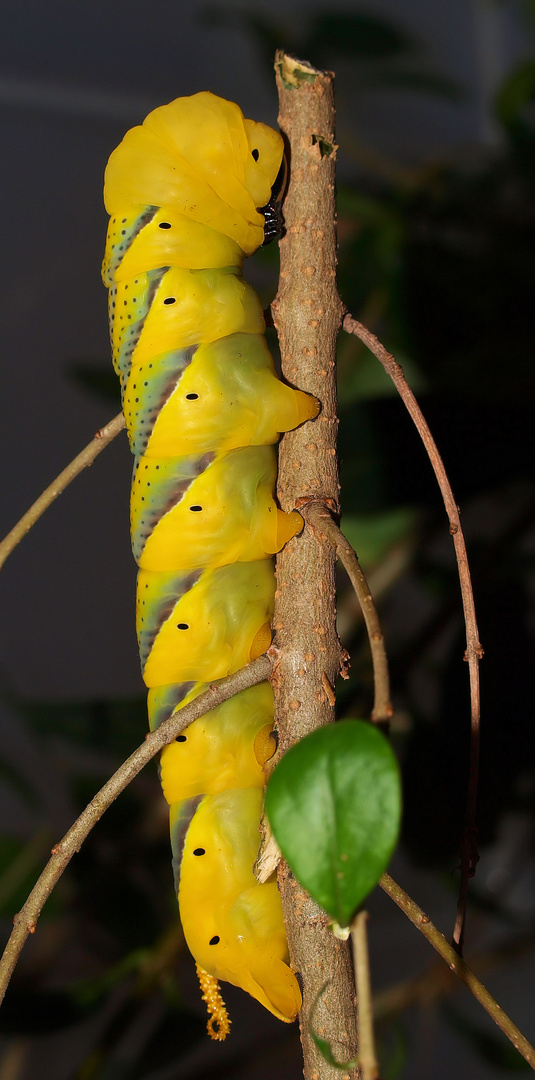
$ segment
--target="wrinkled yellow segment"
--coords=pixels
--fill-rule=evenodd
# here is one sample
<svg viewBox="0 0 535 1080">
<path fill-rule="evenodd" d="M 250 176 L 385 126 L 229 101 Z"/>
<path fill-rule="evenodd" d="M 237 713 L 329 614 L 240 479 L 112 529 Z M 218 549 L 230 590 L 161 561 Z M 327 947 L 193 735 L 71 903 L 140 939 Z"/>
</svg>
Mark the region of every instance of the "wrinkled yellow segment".
<svg viewBox="0 0 535 1080">
<path fill-rule="evenodd" d="M 212 269 L 192 271 L 181 267 L 172 267 L 163 277 L 145 321 L 141 337 L 131 359 L 134 366 L 155 355 L 204 341 L 211 341 L 235 332 L 263 333 L 265 326 L 262 309 L 256 293 L 248 283 L 234 273 Z M 126 282 L 117 286 L 117 309 L 125 304 Z"/>
<path fill-rule="evenodd" d="M 244 124 L 249 151 L 245 158 L 245 186 L 251 194 L 256 207 L 266 205 L 269 199 L 274 181 L 281 165 L 281 137 L 279 133 L 263 123 L 245 119 Z M 253 154 L 254 150 L 258 153 L 258 158 Z"/>
<path fill-rule="evenodd" d="M 273 444 L 281 434 L 318 415 L 319 404 L 316 398 L 288 386 L 277 378 L 272 358 L 264 337 L 257 334 L 236 333 L 228 337 L 200 345 L 193 358 L 162 408 L 147 446 L 146 455 L 155 457 L 208 451 L 214 449 L 229 450 L 242 446 Z"/>
<path fill-rule="evenodd" d="M 114 276 L 116 282 L 127 281 L 146 271 L 170 265 L 192 269 L 214 268 L 230 266 L 242 266 L 243 252 L 237 243 L 206 225 L 180 214 L 174 209 L 156 209 L 150 221 L 144 226 L 135 242 L 126 251 L 119 267 Z M 111 248 L 123 219 L 116 216 L 110 222 L 104 262 L 105 267 L 109 264 L 113 255 Z"/>
<path fill-rule="evenodd" d="M 110 290 L 110 319 L 114 366 L 120 378 L 129 439 L 136 460 L 131 500 L 132 541 L 138 565 L 137 630 L 153 728 L 215 681 L 240 668 L 269 648 L 275 584 L 272 556 L 303 528 L 299 513 L 282 513 L 275 502 L 276 460 L 273 447 L 281 433 L 318 416 L 318 400 L 279 381 L 264 336 L 264 319 L 259 299 L 241 275 L 242 261 L 264 241 L 264 208 L 281 166 L 283 145 L 280 133 L 244 117 L 237 105 L 205 91 L 154 110 L 141 125 L 129 131 L 107 164 L 104 201 L 111 216 L 102 275 Z M 274 752 L 272 687 L 266 683 L 244 691 L 198 720 L 161 753 L 163 793 L 169 803 L 174 865 L 185 937 L 197 963 L 203 994 L 211 1013 L 209 1028 L 214 1037 L 225 1037 L 229 1023 L 216 979 L 225 979 L 243 988 L 283 1021 L 294 1020 L 302 1002 L 297 980 L 289 966 L 280 899 L 274 880 L 260 886 L 252 872 L 259 844 L 265 765 Z"/>
<path fill-rule="evenodd" d="M 242 114 L 238 107 L 206 92 L 177 100 L 150 113 L 142 125 L 131 129 L 111 156 L 106 170 L 104 194 L 106 208 L 110 216 L 119 213 L 127 206 L 172 205 L 181 214 L 208 225 L 236 241 L 245 254 L 251 254 L 262 243 L 264 222 L 256 207 L 266 204 L 282 158 L 283 146 L 281 137 L 276 133 L 278 145 L 278 162 L 272 176 L 258 161 L 254 183 L 255 199 L 245 185 L 245 168 L 250 152 Z M 265 139 L 269 157 L 267 169 L 273 159 L 272 139 Z M 257 125 L 260 139 L 263 125 Z M 248 167 L 248 183 L 252 181 Z"/>
<path fill-rule="evenodd" d="M 214 567 L 236 562 L 250 562 L 266 558 L 280 549 L 302 526 L 300 515 L 288 515 L 277 509 L 273 496 L 276 474 L 276 459 L 273 447 L 242 448 L 218 457 L 191 483 L 182 499 L 163 516 L 146 542 L 139 564 L 141 569 L 158 570 L 191 569 Z"/>
<path fill-rule="evenodd" d="M 178 600 L 157 635 L 143 673 L 145 683 L 148 687 L 191 680 L 206 681 L 221 678 L 247 664 L 251 658 L 251 646 L 257 631 L 272 618 L 274 589 L 274 572 L 271 560 L 262 560 L 255 563 L 240 563 L 205 571 L 195 585 Z M 154 572 L 141 570 L 138 576 L 138 605 L 142 596 L 147 578 L 154 577 Z"/>
<path fill-rule="evenodd" d="M 214 794 L 228 788 L 257 786 L 261 788 L 264 783 L 263 765 L 275 752 L 275 742 L 270 733 L 273 723 L 273 692 L 268 682 L 247 689 L 191 724 L 184 733 L 182 741 L 172 743 L 163 750 L 161 758 L 161 782 L 166 801 L 171 804 L 202 794 Z M 196 693 L 183 700 L 185 705 Z"/>
<path fill-rule="evenodd" d="M 252 870 L 259 846 L 258 823 L 262 808 L 262 788 L 227 789 L 204 798 L 195 813 L 185 839 L 178 898 L 183 929 L 188 946 L 202 968 L 218 979 L 223 979 L 245 989 L 281 1020 L 291 1022 L 301 1007 L 301 996 L 295 976 L 287 964 L 288 956 L 280 898 L 275 881 L 259 885 Z"/>
</svg>

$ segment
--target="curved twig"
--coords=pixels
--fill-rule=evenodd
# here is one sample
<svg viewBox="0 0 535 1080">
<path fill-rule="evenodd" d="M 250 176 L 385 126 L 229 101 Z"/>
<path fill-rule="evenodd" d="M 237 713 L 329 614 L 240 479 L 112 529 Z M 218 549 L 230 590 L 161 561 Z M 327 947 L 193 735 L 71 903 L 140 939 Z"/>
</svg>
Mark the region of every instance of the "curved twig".
<svg viewBox="0 0 535 1080">
<path fill-rule="evenodd" d="M 37 920 L 48 897 L 71 859 L 105 811 L 141 770 L 159 751 L 195 720 L 239 692 L 269 678 L 272 670 L 272 662 L 268 655 L 263 655 L 245 667 L 213 685 L 183 708 L 176 712 L 158 728 L 146 736 L 144 743 L 135 750 L 94 797 L 60 842 L 53 847 L 51 857 L 24 905 L 14 919 L 14 927 L 0 962 L 0 1004 L 3 998 L 27 936 L 35 932 Z"/>
<path fill-rule="evenodd" d="M 477 846 L 476 809 L 479 765 L 480 723 L 479 661 L 484 654 L 479 639 L 473 592 L 466 549 L 459 512 L 443 462 L 433 437 L 417 402 L 405 379 L 402 368 L 371 331 L 347 313 L 343 321 L 344 330 L 357 336 L 377 358 L 395 385 L 422 439 L 439 485 L 448 517 L 457 560 L 467 639 L 466 659 L 469 666 L 471 714 L 470 768 L 464 831 L 461 847 L 461 879 L 456 920 L 453 935 L 453 944 L 458 953 L 462 954 L 465 925 L 468 883 L 469 878 L 473 877 L 478 859 Z"/>
<path fill-rule="evenodd" d="M 309 524 L 321 531 L 332 544 L 349 577 L 359 601 L 368 634 L 373 663 L 374 681 L 374 704 L 371 716 L 373 723 L 387 723 L 394 714 L 390 698 L 388 662 L 380 623 L 371 593 L 355 552 L 349 542 L 333 519 L 327 507 L 322 502 L 313 500 L 309 501 L 299 500 L 299 511 Z"/>
<path fill-rule="evenodd" d="M 414 901 L 388 874 L 384 874 L 379 881 L 380 887 L 387 893 L 445 961 L 450 969 L 467 987 L 492 1018 L 508 1039 L 531 1066 L 535 1070 L 535 1049 L 498 1004 L 483 984 L 451 945 Z"/>
<path fill-rule="evenodd" d="M 44 491 L 3 540 L 0 544 L 0 569 L 7 558 L 45 511 L 83 469 L 91 465 L 95 459 L 125 426 L 124 416 L 121 412 L 97 432 L 92 440 L 69 464 Z"/>
</svg>

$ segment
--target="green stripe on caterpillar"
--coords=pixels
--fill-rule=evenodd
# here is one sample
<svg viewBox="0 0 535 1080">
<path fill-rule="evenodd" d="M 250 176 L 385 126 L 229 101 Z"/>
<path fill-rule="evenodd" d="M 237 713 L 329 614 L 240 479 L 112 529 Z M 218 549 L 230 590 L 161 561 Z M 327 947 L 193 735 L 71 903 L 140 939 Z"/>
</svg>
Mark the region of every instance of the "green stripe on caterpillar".
<svg viewBox="0 0 535 1080">
<path fill-rule="evenodd" d="M 267 210 L 283 156 L 282 137 L 271 128 L 244 118 L 238 106 L 206 92 L 177 100 L 152 112 L 142 125 L 129 131 L 107 164 L 104 201 L 111 216 L 102 276 L 109 290 L 110 327 L 114 367 L 120 379 L 127 430 L 135 462 L 131 499 L 132 546 L 138 566 L 137 629 L 151 728 L 203 691 L 205 685 L 238 669 L 269 647 L 275 583 L 272 557 L 303 525 L 298 513 L 283 514 L 275 504 L 276 458 L 274 446 L 280 434 L 317 415 L 318 402 L 278 380 L 264 336 L 265 325 L 259 299 L 240 273 L 244 257 L 253 253 L 276 227 L 276 210 Z M 275 881 L 259 884 L 252 871 L 258 850 L 266 763 L 274 752 L 272 690 L 268 683 L 246 690 L 196 722 L 161 755 L 163 793 L 169 803 L 175 877 L 184 935 L 198 967 L 204 997 L 213 1013 L 208 1029 L 215 1038 L 225 1037 L 228 1024 L 215 979 L 223 979 L 243 988 L 283 1021 L 293 1021 L 301 1005 L 299 985 L 289 966 L 281 905 Z"/>
</svg>

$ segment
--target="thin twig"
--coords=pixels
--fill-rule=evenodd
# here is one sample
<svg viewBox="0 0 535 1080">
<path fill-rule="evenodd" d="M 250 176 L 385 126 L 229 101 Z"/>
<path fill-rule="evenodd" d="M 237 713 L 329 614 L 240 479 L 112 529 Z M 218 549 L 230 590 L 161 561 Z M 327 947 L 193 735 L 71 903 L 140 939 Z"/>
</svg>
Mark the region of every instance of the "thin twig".
<svg viewBox="0 0 535 1080">
<path fill-rule="evenodd" d="M 411 898 L 388 874 L 384 874 L 378 883 L 442 957 L 448 966 L 467 987 L 492 1018 L 508 1039 L 531 1066 L 535 1070 L 535 1049 L 498 1004 L 486 988 L 453 947 L 433 924 L 428 917 Z"/>
<path fill-rule="evenodd" d="M 443 462 L 435 442 L 419 406 L 405 378 L 401 367 L 394 358 L 370 331 L 350 315 L 346 313 L 343 323 L 344 330 L 357 336 L 377 358 L 395 385 L 422 439 L 439 485 L 448 517 L 456 554 L 466 629 L 467 645 L 465 656 L 469 666 L 471 714 L 470 766 L 464 831 L 461 843 L 461 878 L 456 920 L 453 935 L 453 944 L 458 953 L 462 955 L 465 927 L 468 881 L 474 874 L 478 859 L 477 844 L 476 811 L 480 742 L 480 712 L 479 661 L 484 654 L 479 639 L 473 593 L 466 549 L 459 512 Z"/>
<path fill-rule="evenodd" d="M 92 440 L 69 464 L 44 491 L 3 540 L 0 544 L 0 568 L 14 549 L 51 504 L 84 469 L 92 464 L 95 459 L 125 426 L 124 415 L 120 413 L 96 433 Z"/>
<path fill-rule="evenodd" d="M 0 962 L 0 1004 L 3 999 L 17 961 L 28 935 L 35 932 L 37 920 L 48 897 L 71 859 L 105 811 L 141 770 L 159 751 L 195 720 L 239 692 L 269 678 L 272 670 L 272 660 L 265 655 L 217 683 L 175 713 L 157 729 L 146 736 L 144 743 L 136 749 L 98 792 L 60 842 L 53 847 L 51 857 L 24 905 L 14 919 L 14 927 Z"/>
<path fill-rule="evenodd" d="M 351 927 L 351 936 L 353 952 L 355 976 L 355 986 L 357 994 L 358 1012 L 359 1063 L 361 1071 L 362 1080 L 378 1080 L 379 1071 L 375 1047 L 372 1000 L 367 933 L 368 912 L 361 910 L 355 918 Z"/>
<path fill-rule="evenodd" d="M 350 579 L 360 604 L 369 639 L 373 665 L 374 679 L 374 704 L 371 716 L 373 723 L 385 723 L 391 719 L 393 712 L 390 696 L 388 661 L 379 619 L 372 596 L 355 552 L 349 542 L 335 522 L 325 504 L 319 501 L 309 501 L 301 500 L 298 505 L 301 513 L 308 523 L 323 533 L 332 544 Z"/>
</svg>

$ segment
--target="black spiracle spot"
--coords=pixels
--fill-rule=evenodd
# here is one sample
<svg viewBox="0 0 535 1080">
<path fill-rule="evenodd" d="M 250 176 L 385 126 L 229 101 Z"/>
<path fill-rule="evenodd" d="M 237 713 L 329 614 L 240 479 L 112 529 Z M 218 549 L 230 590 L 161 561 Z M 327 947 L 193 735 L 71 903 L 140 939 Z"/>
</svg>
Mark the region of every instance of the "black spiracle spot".
<svg viewBox="0 0 535 1080">
<path fill-rule="evenodd" d="M 253 149 L 251 153 L 254 160 L 257 161 L 259 160 L 259 150 L 257 149 Z"/>
<path fill-rule="evenodd" d="M 172 225 L 168 222 L 162 222 L 160 223 L 159 224 L 159 228 L 162 229 L 170 229 Z"/>
<path fill-rule="evenodd" d="M 164 299 L 163 303 L 166 305 L 171 305 L 175 303 L 177 298 L 173 297 L 168 297 Z"/>
<path fill-rule="evenodd" d="M 176 625 L 179 630 L 188 630 L 189 628 L 189 624 L 183 623 L 180 623 Z"/>
<path fill-rule="evenodd" d="M 198 397 L 199 395 L 195 393 L 190 393 L 186 395 L 186 399 L 189 400 L 193 400 L 198 399 Z"/>
<path fill-rule="evenodd" d="M 185 735 L 179 734 L 175 739 L 176 742 L 183 742 L 187 741 L 187 737 Z"/>
<path fill-rule="evenodd" d="M 203 510 L 202 506 L 198 505 L 194 505 L 189 507 L 189 509 L 194 512 L 199 512 Z"/>
<path fill-rule="evenodd" d="M 201 847 L 200 847 L 193 850 L 193 855 L 197 856 L 201 856 L 205 854 L 205 849 Z"/>
<path fill-rule="evenodd" d="M 209 944 L 211 945 L 215 945 L 219 943 L 220 941 L 220 937 L 219 935 L 215 935 L 210 939 Z"/>
</svg>

